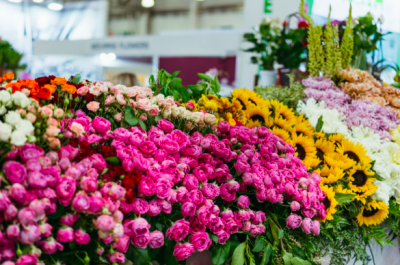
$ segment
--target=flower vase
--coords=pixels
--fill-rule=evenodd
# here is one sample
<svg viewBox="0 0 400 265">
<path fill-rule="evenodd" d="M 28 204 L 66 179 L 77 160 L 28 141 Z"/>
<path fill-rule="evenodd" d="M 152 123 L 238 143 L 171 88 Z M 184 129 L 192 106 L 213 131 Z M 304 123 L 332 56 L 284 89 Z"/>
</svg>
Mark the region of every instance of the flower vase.
<svg viewBox="0 0 400 265">
<path fill-rule="evenodd" d="M 276 71 L 274 70 L 263 70 L 259 72 L 259 76 L 258 85 L 260 87 L 265 87 L 276 84 Z"/>
</svg>

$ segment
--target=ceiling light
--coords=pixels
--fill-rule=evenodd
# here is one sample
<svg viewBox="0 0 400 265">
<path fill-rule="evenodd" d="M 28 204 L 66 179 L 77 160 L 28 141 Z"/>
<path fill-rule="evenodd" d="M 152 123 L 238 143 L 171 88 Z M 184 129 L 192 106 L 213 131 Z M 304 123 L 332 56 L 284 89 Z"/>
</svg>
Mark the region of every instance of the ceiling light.
<svg viewBox="0 0 400 265">
<path fill-rule="evenodd" d="M 63 5 L 59 3 L 53 3 L 55 2 L 48 4 L 48 8 L 51 10 L 59 11 L 63 9 Z"/>
<path fill-rule="evenodd" d="M 143 7 L 148 8 L 153 7 L 154 5 L 154 0 L 142 0 L 141 3 Z"/>
<path fill-rule="evenodd" d="M 17 3 L 22 2 L 22 0 L 7 0 L 11 2 L 16 2 Z"/>
<path fill-rule="evenodd" d="M 45 0 L 32 0 L 33 2 L 37 3 L 41 3 Z"/>
</svg>

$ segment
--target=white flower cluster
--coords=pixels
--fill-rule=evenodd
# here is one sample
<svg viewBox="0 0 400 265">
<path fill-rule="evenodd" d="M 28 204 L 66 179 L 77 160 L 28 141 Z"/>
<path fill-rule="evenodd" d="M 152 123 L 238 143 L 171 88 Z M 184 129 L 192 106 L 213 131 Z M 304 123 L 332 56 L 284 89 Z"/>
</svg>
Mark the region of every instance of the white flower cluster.
<svg viewBox="0 0 400 265">
<path fill-rule="evenodd" d="M 2 90 L 0 93 L 0 141 L 10 143 L 14 145 L 20 146 L 24 145 L 27 141 L 34 142 L 35 138 L 33 135 L 34 131 L 34 127 L 30 121 L 21 117 L 20 111 L 26 109 L 32 105 L 38 105 L 35 101 L 29 98 L 24 94 L 18 91 L 13 94 L 6 90 Z"/>
<path fill-rule="evenodd" d="M 323 101 L 317 103 L 313 98 L 309 98 L 306 103 L 299 101 L 297 112 L 305 114 L 314 128 L 316 127 L 319 118 L 322 114 L 324 123 L 322 129 L 325 133 L 339 133 L 345 135 L 346 138 L 355 143 L 360 143 L 367 150 L 367 154 L 371 159 L 376 161 L 374 167 L 375 172 L 385 180 L 373 182 L 379 188 L 372 196 L 376 199 L 384 202 L 388 204 L 391 197 L 393 196 L 400 202 L 400 145 L 390 141 L 386 138 L 382 140 L 381 137 L 370 128 L 361 126 L 354 126 L 349 130 L 344 120 L 345 116 L 341 114 L 335 109 L 328 109 Z"/>
</svg>

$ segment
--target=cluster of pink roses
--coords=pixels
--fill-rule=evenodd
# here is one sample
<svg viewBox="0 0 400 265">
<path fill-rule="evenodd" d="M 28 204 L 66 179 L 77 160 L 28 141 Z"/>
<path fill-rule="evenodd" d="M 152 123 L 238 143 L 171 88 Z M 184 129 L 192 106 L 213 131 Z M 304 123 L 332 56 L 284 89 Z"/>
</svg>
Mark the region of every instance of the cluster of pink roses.
<svg viewBox="0 0 400 265">
<path fill-rule="evenodd" d="M 124 217 L 123 213 L 119 211 L 120 201 L 124 199 L 125 189 L 114 183 L 107 183 L 98 191 L 98 178 L 106 167 L 106 163 L 101 155 L 96 154 L 83 160 L 78 163 L 72 162 L 80 150 L 69 145 L 61 148 L 58 152 L 52 151 L 45 153 L 41 147 L 31 144 L 27 144 L 6 155 L 8 160 L 3 166 L 4 182 L 8 183 L 0 191 L 0 220 L 2 224 L 0 228 L 0 261 L 7 262 L 2 264 L 12 265 L 15 258 L 17 265 L 30 264 L 37 264 L 42 252 L 52 254 L 65 247 L 60 243 L 74 242 L 78 244 L 88 244 L 91 239 L 84 226 L 77 229 L 71 228 L 77 220 L 86 216 L 98 216 L 92 221 L 98 231 L 99 239 L 106 244 L 113 242 L 114 253 L 108 255 L 110 261 L 122 263 L 121 258 L 129 245 L 129 239 L 124 234 L 122 223 Z M 58 204 L 71 208 L 73 212 L 67 212 L 53 224 L 48 223 L 50 216 L 56 213 Z M 21 252 L 19 245 L 21 243 L 30 247 Z M 103 250 L 99 247 L 98 254 L 102 255 Z"/>
</svg>

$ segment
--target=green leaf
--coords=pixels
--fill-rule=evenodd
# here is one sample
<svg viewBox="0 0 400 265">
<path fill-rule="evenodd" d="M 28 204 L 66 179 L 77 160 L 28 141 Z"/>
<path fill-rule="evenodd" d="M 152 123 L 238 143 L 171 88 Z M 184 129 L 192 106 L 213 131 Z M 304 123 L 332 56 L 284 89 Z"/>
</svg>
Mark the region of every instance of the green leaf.
<svg viewBox="0 0 400 265">
<path fill-rule="evenodd" d="M 244 254 L 246 246 L 247 245 L 246 242 L 244 242 L 237 246 L 233 253 L 232 260 L 232 261 L 231 265 L 244 265 L 245 259 Z"/>
<path fill-rule="evenodd" d="M 147 249 L 137 248 L 132 245 L 130 245 L 130 246 L 126 254 L 125 253 L 126 258 L 132 262 L 134 262 L 135 265 L 149 265 L 151 261 L 149 254 Z"/>
<path fill-rule="evenodd" d="M 207 75 L 202 73 L 198 73 L 198 76 L 202 79 L 209 82 L 211 82 L 214 80 L 209 76 Z"/>
<path fill-rule="evenodd" d="M 172 80 L 173 79 L 182 71 L 177 70 L 179 71 L 175 71 L 171 76 Z"/>
<path fill-rule="evenodd" d="M 290 261 L 292 265 L 310 265 L 312 264 L 308 261 L 301 259 L 297 257 L 295 257 L 290 260 Z"/>
<path fill-rule="evenodd" d="M 280 241 L 279 234 L 279 230 L 277 226 L 272 222 L 270 222 L 270 224 L 272 235 L 274 240 L 273 242 L 273 246 L 275 246 L 275 247 L 279 245 L 279 239 Z"/>
<path fill-rule="evenodd" d="M 228 258 L 229 256 L 230 244 L 228 240 L 225 245 L 215 245 L 212 249 L 212 260 L 214 264 L 215 265 L 219 265 L 223 264 Z"/>
<path fill-rule="evenodd" d="M 356 194 L 337 193 L 335 193 L 335 199 L 338 201 L 339 205 L 343 205 L 342 204 L 347 202 L 351 202 L 351 201 L 355 196 L 356 198 Z"/>
<path fill-rule="evenodd" d="M 215 94 L 219 94 L 221 89 L 221 85 L 220 84 L 217 76 L 215 76 L 214 81 L 214 83 L 213 90 Z"/>
<path fill-rule="evenodd" d="M 284 265 L 291 265 L 291 260 L 293 257 L 293 255 L 292 254 L 287 252 L 284 250 L 282 251 L 284 251 L 282 255 L 282 259 L 284 260 Z"/>
<path fill-rule="evenodd" d="M 384 177 L 383 179 L 379 174 L 375 172 L 375 175 L 372 177 L 379 181 L 384 181 Z"/>
<path fill-rule="evenodd" d="M 114 165 L 120 165 L 121 161 L 117 158 L 119 157 L 109 157 L 104 160 L 111 163 Z"/>
<path fill-rule="evenodd" d="M 316 127 L 316 131 L 319 132 L 322 130 L 323 124 L 323 116 L 321 115 L 318 120 Z"/>
<path fill-rule="evenodd" d="M 155 225 L 158 230 L 161 231 L 163 230 L 163 225 L 161 223 L 157 222 Z"/>
<path fill-rule="evenodd" d="M 166 247 L 164 251 L 164 258 L 165 264 L 172 265 L 178 265 L 178 261 L 176 259 L 173 255 L 174 248 L 175 244 L 175 242 L 170 240 L 167 238 L 165 238 L 165 243 Z"/>
<path fill-rule="evenodd" d="M 217 244 L 218 244 L 218 236 L 214 234 L 211 234 L 210 237 L 212 240 L 213 241 Z"/>
<path fill-rule="evenodd" d="M 305 251 L 304 250 L 299 248 L 296 248 L 292 250 L 293 255 L 300 258 L 305 259 L 306 257 Z"/>
<path fill-rule="evenodd" d="M 234 254 L 233 253 L 236 248 L 240 243 L 240 241 L 238 239 L 236 234 L 235 234 L 231 236 L 229 240 L 230 244 L 230 256 Z"/>
<path fill-rule="evenodd" d="M 81 80 L 81 75 L 80 74 L 76 74 L 73 78 L 71 82 L 75 84 L 79 84 Z"/>
<path fill-rule="evenodd" d="M 65 211 L 65 207 L 61 204 L 57 204 L 57 208 L 55 213 L 51 215 L 48 215 L 48 218 L 51 219 L 58 219 L 63 215 Z"/>
<path fill-rule="evenodd" d="M 273 213 L 271 211 L 270 216 L 275 223 L 278 227 L 278 228 L 282 228 L 279 226 L 279 222 L 277 216 Z"/>
<path fill-rule="evenodd" d="M 133 108 L 131 106 L 127 106 L 125 109 L 124 119 L 130 126 L 134 126 L 139 122 L 139 118 L 136 117 Z"/>
<path fill-rule="evenodd" d="M 252 252 L 260 252 L 264 247 L 266 243 L 263 237 L 259 236 L 258 236 L 255 241 L 255 244 L 253 249 Z"/>
<path fill-rule="evenodd" d="M 281 239 L 284 235 L 284 231 L 280 229 L 279 230 L 279 239 Z"/>
<path fill-rule="evenodd" d="M 71 250 L 75 248 L 76 244 L 73 240 L 72 242 L 69 242 L 69 246 Z"/>
<path fill-rule="evenodd" d="M 270 245 L 267 245 L 264 249 L 264 251 L 262 252 L 264 252 L 261 263 L 259 264 L 262 265 L 267 265 L 269 263 L 270 259 L 270 258 L 272 255 L 273 251 Z"/>
<path fill-rule="evenodd" d="M 146 131 L 146 127 L 145 123 L 141 120 L 139 118 L 139 125 L 140 125 L 142 129 Z"/>
</svg>

